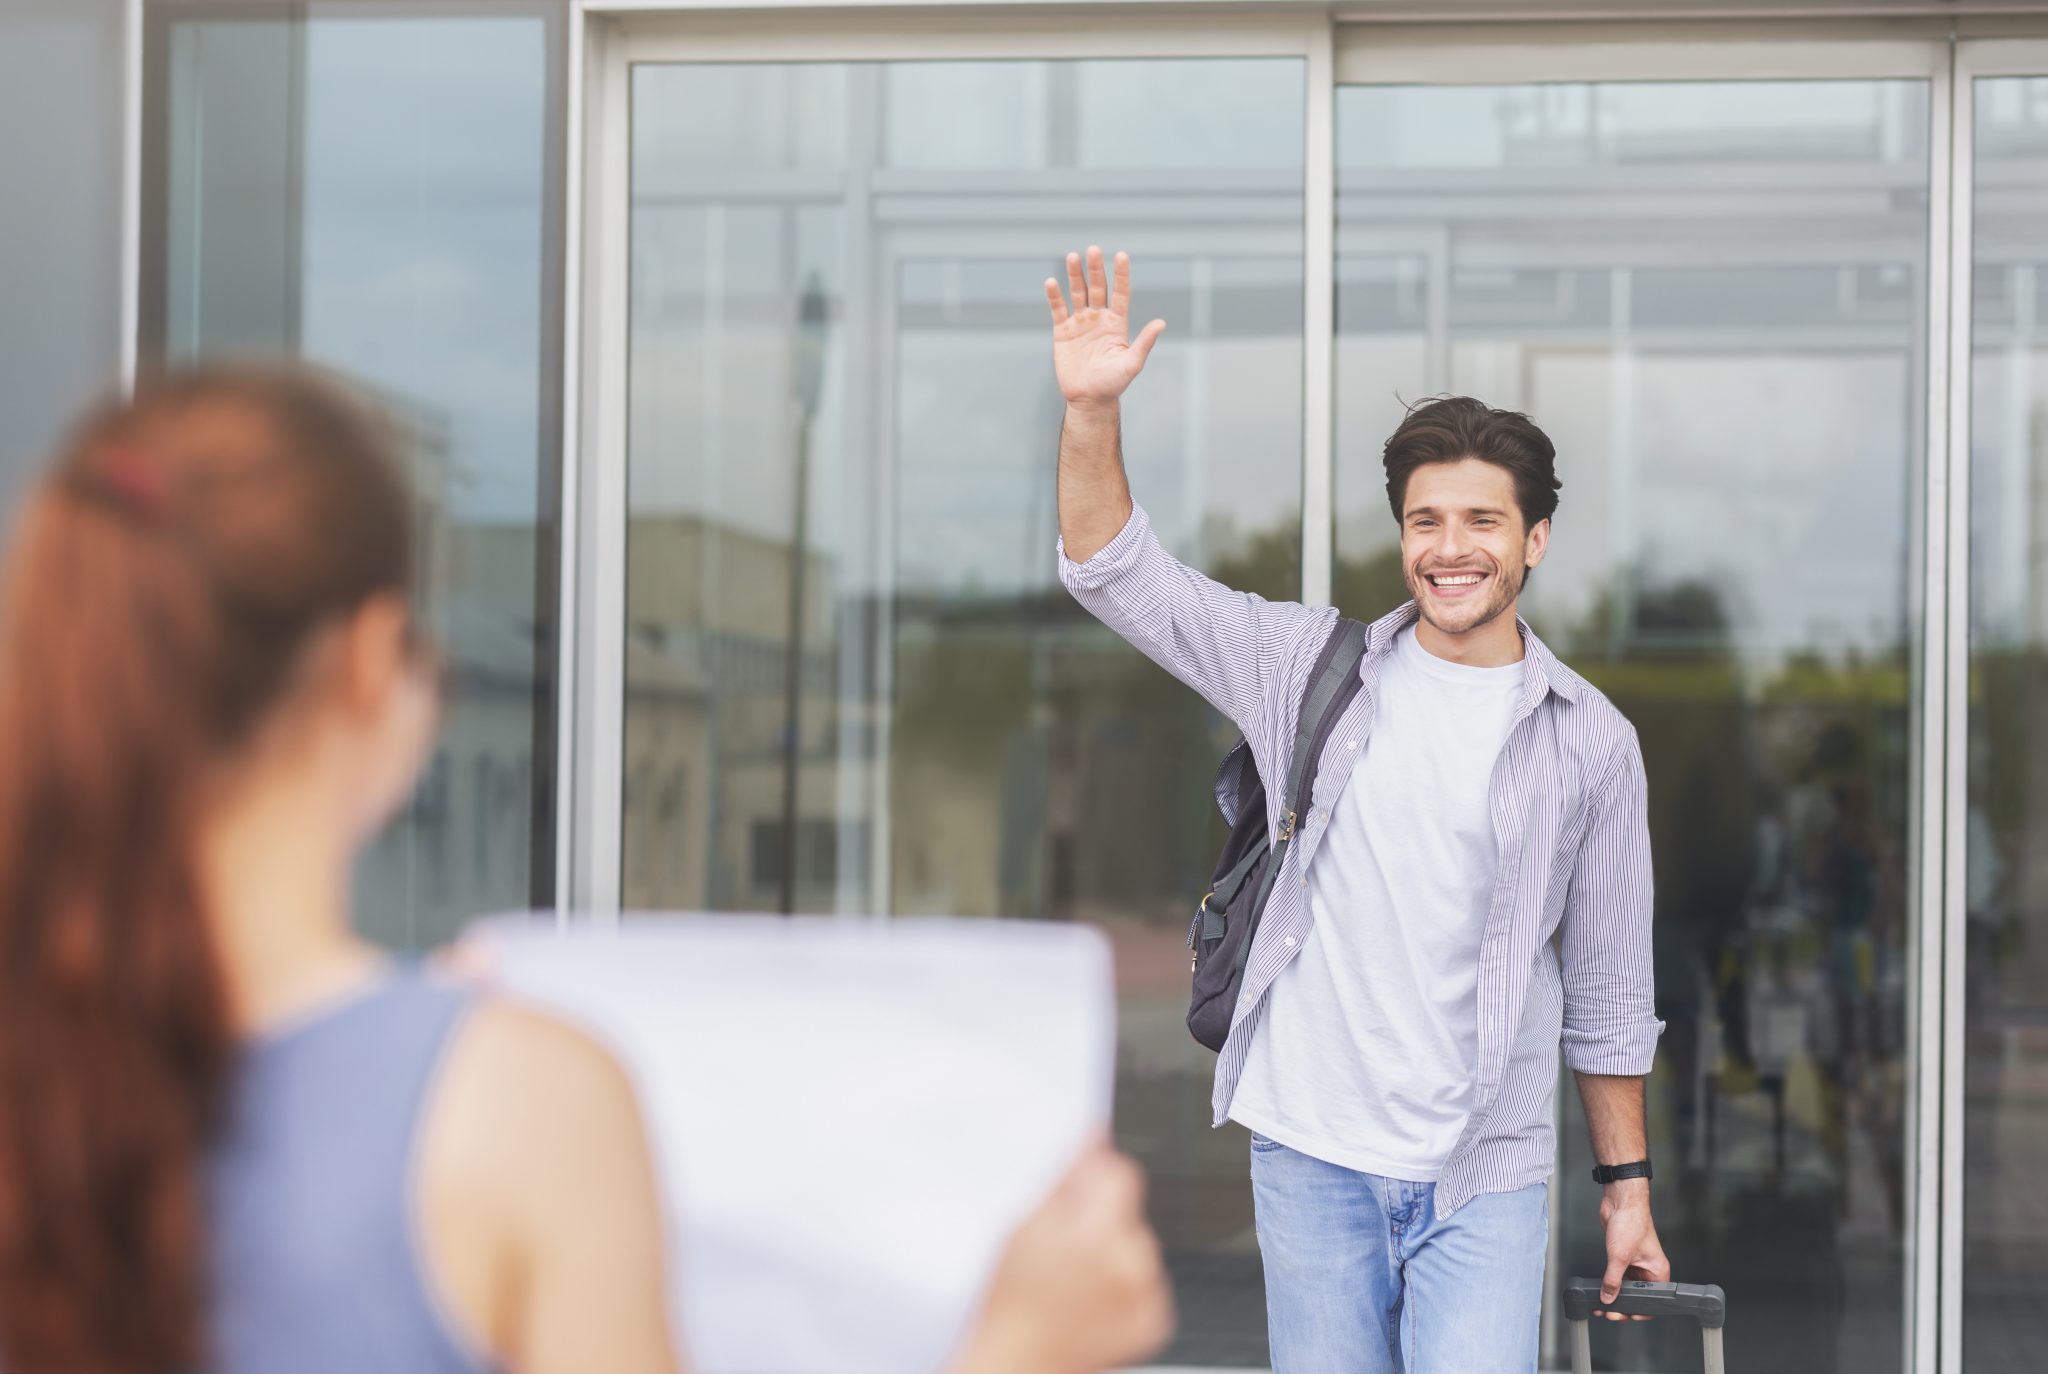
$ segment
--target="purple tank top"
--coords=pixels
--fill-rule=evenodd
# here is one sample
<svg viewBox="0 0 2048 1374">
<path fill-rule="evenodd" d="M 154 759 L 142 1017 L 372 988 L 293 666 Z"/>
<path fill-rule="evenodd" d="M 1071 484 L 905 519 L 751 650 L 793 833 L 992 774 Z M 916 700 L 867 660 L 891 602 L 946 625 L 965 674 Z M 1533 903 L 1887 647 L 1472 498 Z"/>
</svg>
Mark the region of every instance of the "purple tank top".
<svg viewBox="0 0 2048 1374">
<path fill-rule="evenodd" d="M 239 1068 L 231 1120 L 209 1163 L 209 1190 L 213 1291 L 210 1331 L 214 1356 L 207 1374 L 362 1374 L 483 1374 L 492 1362 L 451 1327 L 429 1286 L 420 1251 L 413 1188 L 420 1123 L 444 1051 L 476 996 L 472 989 L 442 983 L 407 965 L 332 1008 L 248 1044 Z"/>
</svg>

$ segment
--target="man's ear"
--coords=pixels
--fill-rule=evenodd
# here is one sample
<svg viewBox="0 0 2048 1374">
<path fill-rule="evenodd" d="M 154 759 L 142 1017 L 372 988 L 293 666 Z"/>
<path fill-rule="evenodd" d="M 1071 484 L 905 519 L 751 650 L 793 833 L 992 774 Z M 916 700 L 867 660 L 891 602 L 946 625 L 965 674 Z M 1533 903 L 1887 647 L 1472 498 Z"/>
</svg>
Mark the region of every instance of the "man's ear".
<svg viewBox="0 0 2048 1374">
<path fill-rule="evenodd" d="M 1551 526 L 1550 518 L 1546 518 L 1530 529 L 1525 542 L 1525 566 L 1533 570 L 1541 563 L 1546 555 Z"/>
</svg>

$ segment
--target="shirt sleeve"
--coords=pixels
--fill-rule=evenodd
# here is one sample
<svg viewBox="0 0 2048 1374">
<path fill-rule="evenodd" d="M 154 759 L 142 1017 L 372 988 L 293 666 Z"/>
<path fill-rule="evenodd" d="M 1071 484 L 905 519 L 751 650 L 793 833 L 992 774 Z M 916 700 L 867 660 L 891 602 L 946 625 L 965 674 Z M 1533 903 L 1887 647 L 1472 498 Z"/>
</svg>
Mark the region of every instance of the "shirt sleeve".
<svg viewBox="0 0 2048 1374">
<path fill-rule="evenodd" d="M 1273 601 L 1225 587 L 1175 559 L 1158 540 L 1143 509 L 1136 507 L 1118 536 L 1085 563 L 1069 560 L 1061 539 L 1058 552 L 1060 579 L 1082 606 L 1178 679 L 1192 687 L 1247 734 L 1300 641 L 1321 622 L 1326 631 L 1336 612 L 1293 603 Z"/>
<path fill-rule="evenodd" d="M 1568 1067 L 1579 1073 L 1638 1077 L 1649 1072 L 1663 1024 L 1654 1014 L 1651 925 L 1653 892 L 1645 775 L 1637 736 L 1628 730 L 1580 850 L 1562 921 L 1563 1049 Z"/>
</svg>

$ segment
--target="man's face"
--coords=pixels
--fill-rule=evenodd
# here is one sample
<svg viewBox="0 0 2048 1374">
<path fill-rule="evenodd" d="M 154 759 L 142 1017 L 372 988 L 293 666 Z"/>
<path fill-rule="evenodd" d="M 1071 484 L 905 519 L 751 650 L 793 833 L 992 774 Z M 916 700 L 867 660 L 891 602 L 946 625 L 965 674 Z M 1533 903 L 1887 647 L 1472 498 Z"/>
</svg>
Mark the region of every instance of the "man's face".
<svg viewBox="0 0 2048 1374">
<path fill-rule="evenodd" d="M 1511 475 L 1504 468 L 1472 458 L 1456 462 L 1424 465 L 1411 476 L 1406 492 L 1402 536 L 1403 576 L 1425 619 L 1442 634 L 1465 635 L 1483 627 L 1514 609 L 1527 570 L 1539 565 L 1546 551 L 1549 521 L 1525 528 Z"/>
</svg>

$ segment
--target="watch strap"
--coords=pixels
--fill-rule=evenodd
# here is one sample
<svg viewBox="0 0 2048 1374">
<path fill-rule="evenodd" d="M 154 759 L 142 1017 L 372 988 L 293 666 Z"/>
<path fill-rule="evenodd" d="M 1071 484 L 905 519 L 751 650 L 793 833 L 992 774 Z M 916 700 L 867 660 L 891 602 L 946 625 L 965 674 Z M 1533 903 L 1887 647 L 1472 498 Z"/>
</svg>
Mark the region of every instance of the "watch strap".
<svg viewBox="0 0 2048 1374">
<path fill-rule="evenodd" d="M 1648 1180 L 1653 1177 L 1650 1161 L 1646 1159 L 1617 1165 L 1596 1165 L 1592 1171 L 1594 1181 L 1602 1185 L 1625 1180 L 1639 1178 Z"/>
</svg>

